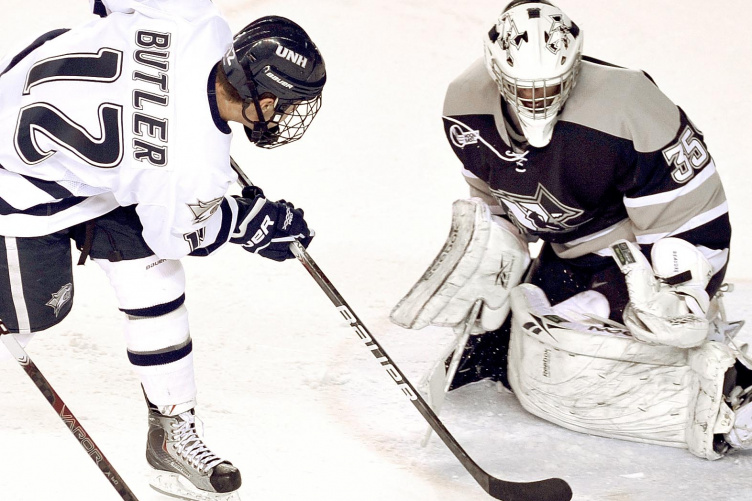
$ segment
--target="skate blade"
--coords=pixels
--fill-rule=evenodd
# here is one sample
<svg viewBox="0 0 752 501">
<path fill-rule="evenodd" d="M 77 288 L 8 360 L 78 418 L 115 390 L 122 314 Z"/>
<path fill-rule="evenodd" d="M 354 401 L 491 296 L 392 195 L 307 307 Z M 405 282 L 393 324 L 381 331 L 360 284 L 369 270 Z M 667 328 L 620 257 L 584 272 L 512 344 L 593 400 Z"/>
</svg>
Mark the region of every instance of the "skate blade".
<svg viewBox="0 0 752 501">
<path fill-rule="evenodd" d="M 154 471 L 149 481 L 150 486 L 156 491 L 167 496 L 179 499 L 191 501 L 240 501 L 240 497 L 237 491 L 226 493 L 215 493 L 199 490 L 180 474 L 162 471 Z"/>
</svg>

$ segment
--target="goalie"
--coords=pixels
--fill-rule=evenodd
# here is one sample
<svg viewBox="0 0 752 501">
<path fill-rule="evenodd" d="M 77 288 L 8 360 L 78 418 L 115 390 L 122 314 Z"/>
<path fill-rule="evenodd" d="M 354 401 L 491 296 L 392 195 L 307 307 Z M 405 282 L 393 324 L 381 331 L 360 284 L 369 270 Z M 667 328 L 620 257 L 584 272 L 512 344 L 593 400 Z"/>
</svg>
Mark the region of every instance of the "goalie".
<svg viewBox="0 0 752 501">
<path fill-rule="evenodd" d="M 449 143 L 462 163 L 472 198 L 454 202 L 451 235 L 432 265 L 392 312 L 391 319 L 402 327 L 418 329 L 430 325 L 454 327 L 459 343 L 437 363 L 447 391 L 487 377 L 510 387 L 527 411 L 567 428 L 596 435 L 686 448 L 701 458 L 719 459 L 731 448 L 752 448 L 752 375 L 733 339 L 742 322 L 727 323 L 720 299 L 728 258 L 731 232 L 724 190 L 702 135 L 681 109 L 671 102 L 645 73 L 629 70 L 582 56 L 582 30 L 561 11 L 547 1 L 515 0 L 508 5 L 485 36 L 485 54 L 449 85 L 444 104 L 444 126 Z M 538 255 L 531 261 L 529 243 L 542 241 Z"/>
</svg>

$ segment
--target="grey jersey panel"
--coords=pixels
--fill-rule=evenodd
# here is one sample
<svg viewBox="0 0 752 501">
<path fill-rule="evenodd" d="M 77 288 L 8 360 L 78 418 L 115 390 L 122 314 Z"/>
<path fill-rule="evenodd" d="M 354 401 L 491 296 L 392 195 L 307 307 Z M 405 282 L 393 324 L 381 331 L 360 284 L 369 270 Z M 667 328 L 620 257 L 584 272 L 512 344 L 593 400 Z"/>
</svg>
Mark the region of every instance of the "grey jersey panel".
<svg viewBox="0 0 752 501">
<path fill-rule="evenodd" d="M 579 124 L 613 136 L 632 140 L 634 149 L 639 152 L 653 152 L 661 149 L 673 140 L 680 125 L 680 114 L 678 109 L 643 72 L 583 61 L 577 83 L 565 105 L 560 120 Z"/>
<path fill-rule="evenodd" d="M 583 61 L 577 83 L 569 98 L 559 119 L 592 128 L 613 136 L 632 140 L 636 151 L 645 152 L 656 151 L 664 147 L 673 139 L 680 123 L 679 110 L 643 72 Z M 488 73 L 481 57 L 450 84 L 445 98 L 443 115 L 450 116 L 493 113 L 499 135 L 508 143 L 508 136 L 501 111 L 498 87 Z M 641 106 L 635 108 L 635 102 L 640 102 Z"/>
<path fill-rule="evenodd" d="M 501 97 L 496 83 L 492 80 L 485 67 L 483 58 L 479 58 L 455 80 L 450 84 L 445 97 L 443 115 L 448 116 L 483 114 L 493 114 L 498 134 L 506 144 L 511 145 L 507 132 L 501 109 Z"/>
</svg>

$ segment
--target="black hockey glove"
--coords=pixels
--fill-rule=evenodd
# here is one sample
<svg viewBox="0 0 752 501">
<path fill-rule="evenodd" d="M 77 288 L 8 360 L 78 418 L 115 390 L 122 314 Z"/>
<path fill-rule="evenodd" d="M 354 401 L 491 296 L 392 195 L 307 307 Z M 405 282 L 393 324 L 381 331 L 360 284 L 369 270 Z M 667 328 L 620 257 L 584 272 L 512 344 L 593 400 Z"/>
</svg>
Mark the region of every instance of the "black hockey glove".
<svg viewBox="0 0 752 501">
<path fill-rule="evenodd" d="M 290 241 L 297 240 L 305 247 L 309 245 L 314 235 L 305 222 L 303 209 L 297 209 L 290 203 L 283 200 L 272 202 L 265 198 L 261 189 L 256 187 L 248 187 L 243 189 L 241 197 L 235 197 L 238 204 L 238 223 L 229 241 L 241 245 L 248 251 L 276 261 L 282 261 L 295 257 L 289 248 Z"/>
</svg>

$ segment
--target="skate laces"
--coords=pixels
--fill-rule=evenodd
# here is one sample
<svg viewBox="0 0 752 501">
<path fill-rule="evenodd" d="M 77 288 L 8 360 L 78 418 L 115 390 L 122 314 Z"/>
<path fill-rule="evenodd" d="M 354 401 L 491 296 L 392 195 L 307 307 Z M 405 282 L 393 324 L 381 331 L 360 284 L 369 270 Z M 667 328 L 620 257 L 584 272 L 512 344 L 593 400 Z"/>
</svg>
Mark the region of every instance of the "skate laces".
<svg viewBox="0 0 752 501">
<path fill-rule="evenodd" d="M 195 422 L 195 416 L 189 412 L 179 414 L 178 418 L 171 423 L 172 432 L 176 443 L 173 445 L 180 457 L 189 462 L 191 466 L 195 468 L 202 473 L 206 473 L 215 466 L 223 462 L 223 460 L 215 455 L 211 451 L 203 442 L 196 429 Z"/>
</svg>

